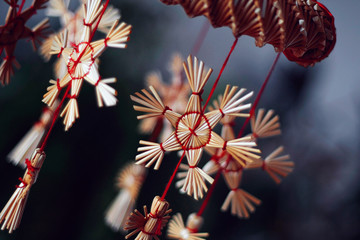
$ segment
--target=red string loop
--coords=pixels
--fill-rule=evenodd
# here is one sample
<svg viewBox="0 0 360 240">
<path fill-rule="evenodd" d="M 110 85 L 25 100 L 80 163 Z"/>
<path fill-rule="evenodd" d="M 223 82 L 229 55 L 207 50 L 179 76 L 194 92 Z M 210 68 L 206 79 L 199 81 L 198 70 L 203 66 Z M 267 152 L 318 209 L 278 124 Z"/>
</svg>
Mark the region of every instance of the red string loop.
<svg viewBox="0 0 360 240">
<path fill-rule="evenodd" d="M 226 150 L 227 144 L 228 141 L 224 141 L 224 143 L 222 149 L 224 152 Z"/>
<path fill-rule="evenodd" d="M 203 88 L 201 91 L 197 92 L 192 92 L 192 95 L 196 95 L 200 97 L 200 101 L 202 102 L 203 101 L 202 96 L 202 95 L 204 91 Z"/>
<path fill-rule="evenodd" d="M 110 41 L 110 37 L 106 37 L 104 40 L 104 44 L 106 48 L 108 46 L 107 43 L 109 39 Z"/>
<path fill-rule="evenodd" d="M 161 148 L 162 152 L 166 152 L 166 151 L 163 147 L 163 143 L 160 143 L 160 150 Z"/>
<path fill-rule="evenodd" d="M 96 83 L 94 85 L 95 87 L 98 86 L 98 85 L 101 80 L 101 76 L 100 76 Z"/>
<path fill-rule="evenodd" d="M 223 109 L 219 109 L 220 112 L 222 116 L 222 119 L 225 115 L 222 110 Z"/>
<path fill-rule="evenodd" d="M 166 105 L 162 113 L 163 116 L 167 110 L 173 111 L 172 110 L 172 109 L 167 106 Z"/>
<path fill-rule="evenodd" d="M 58 90 L 60 91 L 62 89 L 60 85 L 60 82 L 59 77 L 56 81 L 56 85 Z"/>
<path fill-rule="evenodd" d="M 23 182 L 24 186 L 22 186 L 16 185 L 16 188 L 24 188 L 28 185 L 21 177 L 18 179 L 22 184 Z"/>
<path fill-rule="evenodd" d="M 93 26 L 92 25 L 91 23 L 87 23 L 86 24 L 85 19 L 83 19 L 83 25 L 89 27 Z"/>
</svg>

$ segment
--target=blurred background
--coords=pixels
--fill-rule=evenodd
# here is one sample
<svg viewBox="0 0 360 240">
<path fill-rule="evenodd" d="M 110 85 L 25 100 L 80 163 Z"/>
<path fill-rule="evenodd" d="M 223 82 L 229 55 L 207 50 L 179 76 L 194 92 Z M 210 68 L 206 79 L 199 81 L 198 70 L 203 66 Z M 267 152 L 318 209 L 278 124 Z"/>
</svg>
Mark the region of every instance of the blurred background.
<svg viewBox="0 0 360 240">
<path fill-rule="evenodd" d="M 210 203 L 204 214 L 205 222 L 202 230 L 210 233 L 209 239 L 243 239 L 250 240 L 273 239 L 360 239 L 360 134 L 360 74 L 358 70 L 360 65 L 360 32 L 357 17 L 360 7 L 359 0 L 338 1 L 334 0 L 321 1 L 334 14 L 337 31 L 337 43 L 329 57 L 313 67 L 304 68 L 288 60 L 282 55 L 259 106 L 276 111 L 280 116 L 283 135 L 258 142 L 265 156 L 278 146 L 283 145 L 295 163 L 295 170 L 278 186 L 262 170 L 245 172 L 242 185 L 245 190 L 261 199 L 262 203 L 248 220 L 239 219 L 219 210 L 228 190 L 221 180 Z M 203 16 L 190 20 L 180 6 L 167 6 L 156 0 L 116 0 L 109 3 L 120 9 L 123 21 L 134 26 L 127 49 L 108 49 L 101 58 L 100 72 L 103 77 L 116 77 L 118 81 L 115 86 L 118 92 L 118 106 L 98 109 L 93 87 L 85 83 L 78 100 L 80 117 L 69 131 L 65 133 L 61 118 L 56 125 L 45 150 L 47 157 L 40 174 L 38 181 L 31 191 L 20 227 L 12 236 L 4 231 L 0 232 L 0 239 L 74 239 L 78 240 L 123 239 L 123 235 L 114 232 L 103 223 L 104 212 L 116 195 L 115 180 L 119 168 L 134 159 L 139 140 L 149 137 L 138 133 L 136 115 L 128 96 L 144 87 L 144 77 L 149 71 L 160 70 L 165 80 L 170 78 L 168 67 L 173 52 L 180 52 L 185 58 L 189 54 L 206 20 Z M 29 43 L 22 39 L 16 47 L 16 56 L 22 67 L 16 72 L 9 85 L 0 88 L 0 204 L 2 208 L 7 202 L 24 171 L 6 161 L 6 156 L 38 119 L 44 105 L 41 100 L 50 79 L 54 78 L 53 67 L 54 59 L 47 63 L 36 53 L 31 50 Z M 216 93 L 221 93 L 228 82 L 257 92 L 276 56 L 272 46 L 256 48 L 253 38 L 244 36 L 240 38 L 220 81 Z M 204 93 L 206 97 L 234 40 L 230 28 L 210 29 L 197 56 L 215 70 Z M 139 196 L 138 206 L 149 205 L 155 195 L 161 194 L 178 159 L 175 153 L 166 156 L 159 171 L 151 170 Z M 174 212 L 182 212 L 185 219 L 189 213 L 197 211 L 201 203 L 179 193 L 173 186 L 167 198 Z M 32 27 L 44 17 L 43 9 L 26 25 Z M 0 5 L 1 25 L 6 15 L 7 5 L 2 1 Z M 55 31 L 60 27 L 58 19 L 51 19 L 51 26 Z M 77 9 L 78 1 L 71 1 L 71 9 Z"/>
</svg>

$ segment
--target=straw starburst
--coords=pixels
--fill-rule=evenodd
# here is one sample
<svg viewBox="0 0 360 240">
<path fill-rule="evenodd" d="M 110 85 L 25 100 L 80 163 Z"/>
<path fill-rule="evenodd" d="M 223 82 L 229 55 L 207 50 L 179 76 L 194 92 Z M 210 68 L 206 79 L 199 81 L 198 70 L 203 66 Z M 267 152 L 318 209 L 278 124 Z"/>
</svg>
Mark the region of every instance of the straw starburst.
<svg viewBox="0 0 360 240">
<path fill-rule="evenodd" d="M 77 100 L 84 80 L 94 86 L 97 98 L 98 107 L 107 106 L 114 106 L 117 102 L 116 96 L 117 92 L 111 87 L 108 84 L 117 82 L 115 78 L 102 79 L 99 73 L 98 68 L 97 60 L 107 47 L 125 48 L 131 31 L 131 26 L 124 23 L 119 23 L 119 20 L 114 21 L 105 38 L 97 41 L 92 41 L 92 38 L 103 13 L 105 12 L 100 0 L 88 0 L 87 4 L 84 4 L 83 11 L 83 24 L 80 30 L 81 34 L 80 40 L 73 45 L 68 44 L 68 31 L 60 32 L 54 39 L 51 47 L 50 54 L 55 54 L 62 57 L 66 64 L 66 70 L 61 79 L 53 80 L 49 80 L 52 85 L 48 88 L 48 92 L 44 95 L 43 102 L 51 106 L 63 88 L 70 87 L 69 101 L 59 116 L 64 117 L 65 130 L 68 130 L 79 116 Z"/>
<path fill-rule="evenodd" d="M 204 178 L 211 183 L 211 178 L 203 172 L 196 168 L 199 158 L 204 147 L 209 147 L 226 150 L 232 156 L 244 166 L 246 161 L 252 161 L 251 158 L 258 158 L 259 149 L 253 148 L 257 145 L 248 137 L 226 141 L 212 130 L 220 120 L 226 116 L 249 116 L 240 112 L 250 108 L 251 104 L 242 104 L 252 96 L 252 92 L 243 95 L 246 91 L 244 88 L 237 91 L 237 87 L 226 87 L 222 100 L 219 105 L 219 108 L 204 114 L 201 105 L 201 97 L 203 89 L 213 69 L 209 69 L 206 74 L 203 73 L 204 65 L 202 61 L 198 62 L 197 58 L 189 56 L 187 60 L 187 64 L 184 62 L 183 66 L 192 91 L 190 98 L 185 109 L 185 113 L 181 115 L 164 104 L 155 89 L 150 85 L 151 94 L 146 90 L 142 90 L 142 93 L 135 93 L 135 96 L 131 96 L 132 100 L 140 105 L 133 106 L 135 110 L 146 113 L 137 117 L 140 119 L 164 116 L 175 129 L 165 141 L 161 143 L 157 143 L 146 141 L 139 141 L 143 146 L 138 148 L 139 153 L 136 157 L 137 164 L 144 164 L 147 168 L 155 163 L 154 169 L 158 169 L 162 161 L 165 152 L 174 151 L 185 150 L 189 165 L 187 176 L 178 186 L 183 188 L 189 195 L 193 195 L 196 200 L 204 195 L 202 193 L 205 189 L 203 179 Z M 197 179 L 197 181 L 191 181 L 191 179 Z"/>
</svg>

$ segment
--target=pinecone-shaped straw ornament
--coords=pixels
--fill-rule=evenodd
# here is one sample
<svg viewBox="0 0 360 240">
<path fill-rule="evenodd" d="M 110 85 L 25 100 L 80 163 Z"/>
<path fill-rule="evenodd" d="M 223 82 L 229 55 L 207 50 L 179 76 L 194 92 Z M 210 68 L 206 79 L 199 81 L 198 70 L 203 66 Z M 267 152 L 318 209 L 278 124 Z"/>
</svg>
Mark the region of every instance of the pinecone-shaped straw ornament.
<svg viewBox="0 0 360 240">
<path fill-rule="evenodd" d="M 55 101 L 52 107 L 46 107 L 43 111 L 38 122 L 36 122 L 33 126 L 20 141 L 11 152 L 7 155 L 8 160 L 15 165 L 19 165 L 24 168 L 26 167 L 25 160 L 30 158 L 34 151 L 38 146 L 43 138 L 46 130 L 48 130 L 53 119 L 54 111 L 59 106 L 59 101 Z"/>
<path fill-rule="evenodd" d="M 167 237 L 171 239 L 184 240 L 204 240 L 206 236 L 207 237 L 210 235 L 207 233 L 199 233 L 198 231 L 201 227 L 203 223 L 203 218 L 195 213 L 190 214 L 187 220 L 187 223 L 185 228 L 184 222 L 180 213 L 177 213 L 177 214 L 173 216 L 171 220 L 169 221 L 169 225 L 167 233 Z"/>
<path fill-rule="evenodd" d="M 212 68 L 205 74 L 203 73 L 204 65 L 202 61 L 198 62 L 197 58 L 189 56 L 187 60 L 187 65 L 184 61 L 183 66 L 192 91 L 192 93 L 186 107 L 184 115 L 177 113 L 168 106 L 164 105 L 156 90 L 150 85 L 151 94 L 143 88 L 142 93 L 135 93 L 135 96 L 131 96 L 132 100 L 141 106 L 135 105 L 134 108 L 136 111 L 145 112 L 145 114 L 137 117 L 140 119 L 163 116 L 168 120 L 175 129 L 165 141 L 161 143 L 157 143 L 141 140 L 140 142 L 143 146 L 138 148 L 139 153 L 136 157 L 137 164 L 144 164 L 147 168 L 155 163 L 154 169 L 159 169 L 161 163 L 165 152 L 183 150 L 187 152 L 188 163 L 190 163 L 188 174 L 190 174 L 184 182 L 184 186 L 183 190 L 189 194 L 193 195 L 195 199 L 202 197 L 202 193 L 204 189 L 204 179 L 194 176 L 199 174 L 209 180 L 211 179 L 195 169 L 202 151 L 203 147 L 211 147 L 225 150 L 232 156 L 241 163 L 245 165 L 245 161 L 252 161 L 251 158 L 258 158 L 259 149 L 253 148 L 257 145 L 248 137 L 226 141 L 218 135 L 212 130 L 221 119 L 226 116 L 244 116 L 239 112 L 250 108 L 251 104 L 242 104 L 252 96 L 252 92 L 242 96 L 246 90 L 244 88 L 237 91 L 237 87 L 226 86 L 222 101 L 218 109 L 205 113 L 201 108 L 201 96 L 205 85 L 212 71 Z M 195 177 L 198 181 L 189 181 Z"/>
<path fill-rule="evenodd" d="M 290 61 L 294 61 L 303 66 L 311 66 L 327 57 L 333 49 L 336 41 L 336 30 L 334 24 L 334 18 L 328 9 L 322 4 L 313 0 L 235 0 L 224 0 L 215 2 L 211 0 L 161 0 L 164 4 L 173 5 L 178 4 L 182 6 L 189 17 L 206 16 L 214 28 L 226 26 L 232 29 L 234 37 L 238 38 L 243 35 L 247 35 L 255 38 L 256 46 L 261 47 L 268 43 L 274 46 L 275 52 L 283 52 Z"/>
<path fill-rule="evenodd" d="M 79 116 L 77 100 L 84 80 L 88 82 L 95 87 L 97 102 L 99 107 L 105 106 L 114 106 L 117 102 L 116 96 L 117 92 L 111 87 L 108 84 L 117 82 L 115 78 L 102 79 L 98 71 L 98 66 L 96 59 L 104 52 L 107 47 L 125 48 L 131 31 L 131 26 L 124 23 L 120 23 L 116 20 L 108 32 L 106 38 L 91 42 L 99 22 L 105 11 L 106 5 L 101 5 L 101 0 L 88 0 L 87 4 L 84 4 L 83 11 L 83 26 L 77 31 L 81 31 L 81 37 L 78 43 L 69 46 L 67 41 L 68 35 L 68 31 L 62 32 L 55 37 L 52 44 L 50 54 L 55 54 L 62 57 L 66 63 L 66 72 L 63 78 L 55 80 L 50 80 L 51 86 L 48 87 L 48 91 L 44 96 L 43 101 L 51 107 L 62 89 L 66 87 L 70 88 L 69 100 L 67 104 L 60 114 L 64 119 L 65 130 L 68 130 Z"/>
<path fill-rule="evenodd" d="M 30 190 L 33 185 L 36 181 L 40 170 L 45 159 L 45 153 L 39 149 L 36 149 L 31 159 L 26 161 L 27 169 L 25 172 L 24 177 L 19 179 L 21 182 L 8 202 L 1 212 L 0 215 L 0 224 L 3 223 L 1 230 L 7 229 L 10 233 L 17 229 L 20 224 L 23 213 Z"/>
<path fill-rule="evenodd" d="M 127 230 L 132 230 L 125 238 L 127 239 L 134 235 L 138 233 L 136 240 L 149 240 L 153 239 L 159 240 L 158 236 L 162 234 L 161 229 L 166 225 L 170 218 L 169 214 L 173 210 L 169 209 L 169 203 L 165 199 L 161 199 L 158 195 L 153 200 L 151 207 L 150 213 L 149 214 L 147 208 L 148 207 L 144 206 L 144 216 L 136 209 L 133 213 L 132 212 L 124 229 Z"/>
<path fill-rule="evenodd" d="M 148 87 L 151 86 L 158 90 L 159 96 L 163 99 L 163 103 L 167 106 L 171 106 L 174 112 L 183 112 L 185 109 L 189 94 L 190 94 L 190 87 L 188 83 L 184 78 L 183 69 L 182 65 L 183 59 L 179 53 L 174 53 L 170 62 L 169 70 L 171 74 L 170 83 L 165 83 L 162 78 L 160 72 L 153 72 L 149 73 L 146 77 L 146 84 Z M 173 132 L 171 124 L 165 120 L 163 116 L 156 118 L 147 118 L 142 120 L 139 126 L 140 132 L 145 133 L 151 133 L 155 131 L 157 126 L 161 126 L 160 139 L 161 141 L 165 141 L 168 136 Z"/>
<path fill-rule="evenodd" d="M 125 222 L 127 218 L 134 209 L 135 204 L 141 187 L 146 175 L 147 170 L 144 166 L 131 163 L 121 170 L 117 179 L 117 186 L 120 190 L 117 196 L 107 211 L 106 210 L 105 220 L 108 226 L 110 226 L 114 231 L 118 231 L 123 229 Z"/>
<path fill-rule="evenodd" d="M 34 50 L 36 51 L 37 45 L 41 43 L 42 39 L 46 37 L 49 26 L 48 19 L 45 19 L 31 29 L 25 26 L 26 22 L 33 16 L 37 13 L 37 11 L 45 7 L 44 5 L 49 0 L 34 0 L 29 8 L 22 10 L 23 4 L 18 5 L 18 0 L 5 0 L 6 3 L 9 4 L 9 9 L 7 14 L 4 25 L 0 26 L 0 56 L 5 49 L 5 56 L 0 66 L 0 83 L 3 85 L 9 84 L 11 76 L 14 74 L 14 65 L 16 68 L 20 68 L 20 65 L 17 61 L 14 55 L 16 46 L 19 40 L 23 39 L 27 39 L 31 41 Z"/>
</svg>

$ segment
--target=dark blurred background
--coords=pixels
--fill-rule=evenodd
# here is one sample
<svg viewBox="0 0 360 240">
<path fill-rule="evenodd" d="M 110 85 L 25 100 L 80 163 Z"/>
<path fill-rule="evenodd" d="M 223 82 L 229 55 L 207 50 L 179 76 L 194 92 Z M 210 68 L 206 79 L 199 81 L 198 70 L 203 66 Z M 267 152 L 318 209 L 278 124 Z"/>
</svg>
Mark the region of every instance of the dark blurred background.
<svg viewBox="0 0 360 240">
<path fill-rule="evenodd" d="M 262 170 L 246 172 L 242 184 L 244 189 L 262 200 L 261 204 L 248 220 L 241 220 L 219 210 L 228 190 L 225 183 L 221 181 L 209 206 L 205 212 L 205 223 L 202 230 L 210 233 L 209 239 L 243 239 L 250 240 L 273 239 L 360 239 L 360 159 L 360 92 L 359 53 L 360 31 L 358 17 L 360 2 L 356 0 L 341 1 L 333 0 L 322 1 L 334 15 L 337 32 L 337 44 L 329 57 L 314 67 L 304 68 L 281 57 L 259 106 L 274 110 L 281 116 L 283 136 L 264 140 L 259 143 L 265 156 L 278 146 L 283 145 L 296 165 L 294 171 L 278 186 Z M 4 231 L 0 232 L 0 240 L 15 239 L 74 239 L 78 240 L 123 239 L 123 235 L 111 231 L 103 222 L 104 212 L 117 193 L 114 184 L 118 169 L 126 163 L 134 160 L 139 140 L 148 138 L 138 134 L 136 114 L 133 110 L 129 95 L 143 87 L 145 74 L 153 70 L 160 70 L 165 79 L 169 79 L 168 64 L 173 52 L 178 51 L 185 57 L 189 54 L 203 25 L 206 21 L 204 17 L 189 19 L 179 6 L 166 6 L 157 0 L 120 0 L 109 2 L 120 9 L 123 21 L 133 25 L 133 29 L 127 50 L 109 49 L 101 56 L 100 72 L 103 77 L 116 77 L 119 103 L 116 107 L 97 109 L 94 88 L 85 83 L 81 92 L 78 103 L 81 117 L 67 133 L 59 119 L 45 149 L 47 158 L 41 171 L 38 181 L 31 191 L 20 227 L 12 236 Z M 54 59 L 46 64 L 37 53 L 31 51 L 29 43 L 24 40 L 17 45 L 16 55 L 22 67 L 12 79 L 11 84 L 0 89 L 0 204 L 2 209 L 14 191 L 23 170 L 8 163 L 5 157 L 38 119 L 44 105 L 41 100 L 50 79 L 55 77 L 52 71 Z M 251 37 L 241 37 L 217 89 L 217 93 L 222 92 L 226 83 L 234 84 L 257 92 L 267 73 L 276 55 L 271 45 L 258 49 Z M 234 39 L 229 28 L 215 29 L 211 28 L 197 56 L 214 69 L 204 96 L 208 94 Z M 159 171 L 150 171 L 139 197 L 138 206 L 150 205 L 153 196 L 161 194 L 178 158 L 170 154 L 165 159 Z M 180 194 L 172 187 L 167 198 L 175 212 L 182 212 L 185 219 L 189 213 L 197 211 L 201 203 Z M 44 17 L 44 11 L 38 13 L 28 24 L 31 28 Z M 2 1 L 0 5 L 1 20 L 3 25 L 7 7 Z M 53 29 L 59 29 L 58 19 L 50 19 Z M 71 3 L 72 10 L 78 5 L 76 1 Z"/>
</svg>

